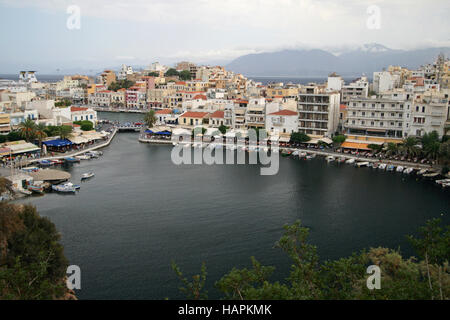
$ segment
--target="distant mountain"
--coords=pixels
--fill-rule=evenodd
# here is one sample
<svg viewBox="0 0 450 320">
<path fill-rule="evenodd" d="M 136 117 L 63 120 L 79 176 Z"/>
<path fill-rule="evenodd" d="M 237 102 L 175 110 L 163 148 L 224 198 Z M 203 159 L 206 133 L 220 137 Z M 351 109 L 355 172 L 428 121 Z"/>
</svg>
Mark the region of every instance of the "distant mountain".
<svg viewBox="0 0 450 320">
<path fill-rule="evenodd" d="M 409 68 L 416 68 L 424 64 L 434 62 L 438 54 L 442 52 L 447 56 L 450 56 L 450 47 L 436 48 L 430 48 L 414 50 L 397 50 L 391 49 L 379 44 L 366 44 L 356 49 L 344 52 L 339 55 L 333 55 L 332 53 L 322 50 L 286 50 L 275 52 L 244 55 L 234 60 L 225 67 L 230 70 L 249 76 L 293 76 L 316 77 L 324 77 L 332 72 L 336 72 L 345 77 L 356 76 L 364 74 L 371 77 L 374 71 L 380 71 L 390 65 L 398 65 Z"/>
</svg>

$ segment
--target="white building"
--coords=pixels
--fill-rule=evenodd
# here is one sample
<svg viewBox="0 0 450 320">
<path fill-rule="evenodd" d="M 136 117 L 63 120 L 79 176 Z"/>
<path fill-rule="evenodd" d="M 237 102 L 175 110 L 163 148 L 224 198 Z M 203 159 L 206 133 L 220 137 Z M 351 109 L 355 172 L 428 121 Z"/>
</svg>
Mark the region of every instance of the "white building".
<svg viewBox="0 0 450 320">
<path fill-rule="evenodd" d="M 298 131 L 299 124 L 298 113 L 294 111 L 288 110 L 281 110 L 276 112 L 270 113 L 266 115 L 265 126 L 266 130 L 270 135 L 275 134 L 281 134 L 285 133 L 290 134 Z"/>
<path fill-rule="evenodd" d="M 128 65 L 123 64 L 120 71 L 117 74 L 117 79 L 120 80 L 126 80 L 128 75 L 132 75 L 133 74 L 133 70 L 131 66 L 126 66 Z"/>
</svg>

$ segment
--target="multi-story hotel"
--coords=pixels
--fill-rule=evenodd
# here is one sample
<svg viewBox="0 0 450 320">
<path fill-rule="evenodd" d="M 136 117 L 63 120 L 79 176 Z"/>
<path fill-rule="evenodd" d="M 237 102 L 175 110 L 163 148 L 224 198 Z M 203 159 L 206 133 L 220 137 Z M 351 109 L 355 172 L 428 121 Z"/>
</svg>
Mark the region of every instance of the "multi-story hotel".
<svg viewBox="0 0 450 320">
<path fill-rule="evenodd" d="M 305 93 L 301 93 L 298 95 L 297 108 L 299 121 L 298 126 L 299 131 L 309 135 L 328 137 L 333 136 L 337 130 L 339 118 L 340 94 L 336 92 L 322 93 L 317 89 L 307 89 Z"/>
</svg>

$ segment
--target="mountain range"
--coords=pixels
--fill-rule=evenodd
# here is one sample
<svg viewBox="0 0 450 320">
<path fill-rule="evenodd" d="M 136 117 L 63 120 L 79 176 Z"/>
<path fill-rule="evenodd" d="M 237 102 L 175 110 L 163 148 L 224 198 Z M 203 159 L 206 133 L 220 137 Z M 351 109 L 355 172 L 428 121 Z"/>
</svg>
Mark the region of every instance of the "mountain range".
<svg viewBox="0 0 450 320">
<path fill-rule="evenodd" d="M 285 50 L 274 52 L 266 52 L 246 55 L 236 58 L 226 66 L 227 69 L 250 77 L 277 76 L 300 77 L 325 77 L 332 72 L 336 72 L 344 77 L 350 77 L 357 76 L 364 74 L 371 78 L 374 71 L 381 71 L 391 65 L 397 65 L 408 68 L 415 69 L 422 65 L 434 62 L 439 53 L 444 53 L 447 57 L 450 56 L 450 47 L 428 48 L 412 50 L 401 50 L 391 49 L 379 44 L 374 43 L 364 45 L 352 50 L 345 51 L 339 54 L 334 54 L 328 51 L 319 49 Z"/>
</svg>

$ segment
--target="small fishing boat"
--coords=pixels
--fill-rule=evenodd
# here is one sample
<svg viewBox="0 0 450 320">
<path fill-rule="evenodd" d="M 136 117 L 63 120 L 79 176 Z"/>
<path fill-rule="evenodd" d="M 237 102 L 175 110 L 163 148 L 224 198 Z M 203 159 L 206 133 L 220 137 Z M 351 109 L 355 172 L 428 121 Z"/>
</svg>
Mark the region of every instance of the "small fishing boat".
<svg viewBox="0 0 450 320">
<path fill-rule="evenodd" d="M 281 151 L 281 156 L 283 157 L 287 157 L 291 155 L 292 152 L 288 150 L 284 149 Z"/>
<path fill-rule="evenodd" d="M 76 163 L 80 162 L 80 160 L 76 158 L 72 157 L 67 157 L 63 159 L 66 161 L 64 162 L 71 163 Z"/>
<path fill-rule="evenodd" d="M 331 162 L 335 161 L 335 158 L 332 156 L 327 156 L 326 159 L 327 162 Z"/>
<path fill-rule="evenodd" d="M 83 155 L 75 156 L 76 159 L 81 160 L 87 160 L 91 159 L 91 157 L 85 154 L 86 155 Z"/>
<path fill-rule="evenodd" d="M 336 161 L 339 163 L 345 163 L 346 162 L 346 158 L 342 157 L 340 159 L 339 157 Z"/>
<path fill-rule="evenodd" d="M 404 171 L 406 169 L 402 166 L 398 166 L 396 170 L 396 172 L 400 172 L 400 173 Z"/>
<path fill-rule="evenodd" d="M 300 152 L 299 155 L 299 157 L 303 157 L 302 158 L 307 156 L 307 153 L 305 152 Z"/>
<path fill-rule="evenodd" d="M 423 177 L 426 178 L 434 178 L 440 175 L 440 173 L 438 172 L 430 172 L 432 173 L 427 173 L 423 174 Z"/>
<path fill-rule="evenodd" d="M 439 180 L 436 180 L 435 182 L 440 185 L 444 186 L 446 184 L 450 183 L 450 179 L 443 179 Z"/>
<path fill-rule="evenodd" d="M 70 186 L 65 184 L 61 184 L 63 185 L 52 185 L 52 190 L 57 192 L 64 193 L 74 193 L 76 192 L 76 188 Z"/>
<path fill-rule="evenodd" d="M 414 168 L 410 167 L 406 168 L 403 172 L 405 174 L 411 174 L 414 170 Z"/>
<path fill-rule="evenodd" d="M 76 185 L 70 182 L 67 182 L 62 184 L 64 186 L 75 188 L 75 190 L 79 190 L 81 187 L 80 185 Z"/>
<path fill-rule="evenodd" d="M 30 191 L 35 193 L 42 194 L 44 193 L 44 187 L 41 185 L 30 185 L 26 188 Z"/>
<path fill-rule="evenodd" d="M 358 162 L 357 161 L 356 166 L 361 167 L 368 166 L 369 164 L 369 162 Z"/>
<path fill-rule="evenodd" d="M 423 175 L 427 173 L 428 169 L 422 169 L 418 171 L 417 175 Z"/>
<path fill-rule="evenodd" d="M 383 170 L 385 170 L 387 166 L 386 164 L 382 163 L 380 165 L 379 163 L 378 169 Z"/>
<path fill-rule="evenodd" d="M 83 173 L 81 176 L 81 180 L 85 180 L 93 177 L 96 175 L 92 172 L 87 172 L 89 173 Z"/>
<path fill-rule="evenodd" d="M 344 163 L 350 164 L 354 164 L 355 163 L 355 159 L 353 158 L 346 160 L 346 162 Z"/>
<path fill-rule="evenodd" d="M 60 159 L 52 159 L 54 160 L 49 160 L 55 165 L 64 164 L 64 160 Z"/>
<path fill-rule="evenodd" d="M 386 167 L 388 168 L 385 170 L 390 171 L 394 171 L 395 170 L 395 166 L 394 165 L 390 165 Z"/>
<path fill-rule="evenodd" d="M 45 167 L 50 166 L 54 164 L 49 160 L 39 160 L 38 162 L 40 166 L 41 166 Z"/>
<path fill-rule="evenodd" d="M 300 156 L 299 155 L 299 151 L 297 150 L 293 152 L 292 152 L 291 156 L 296 157 Z"/>
</svg>

